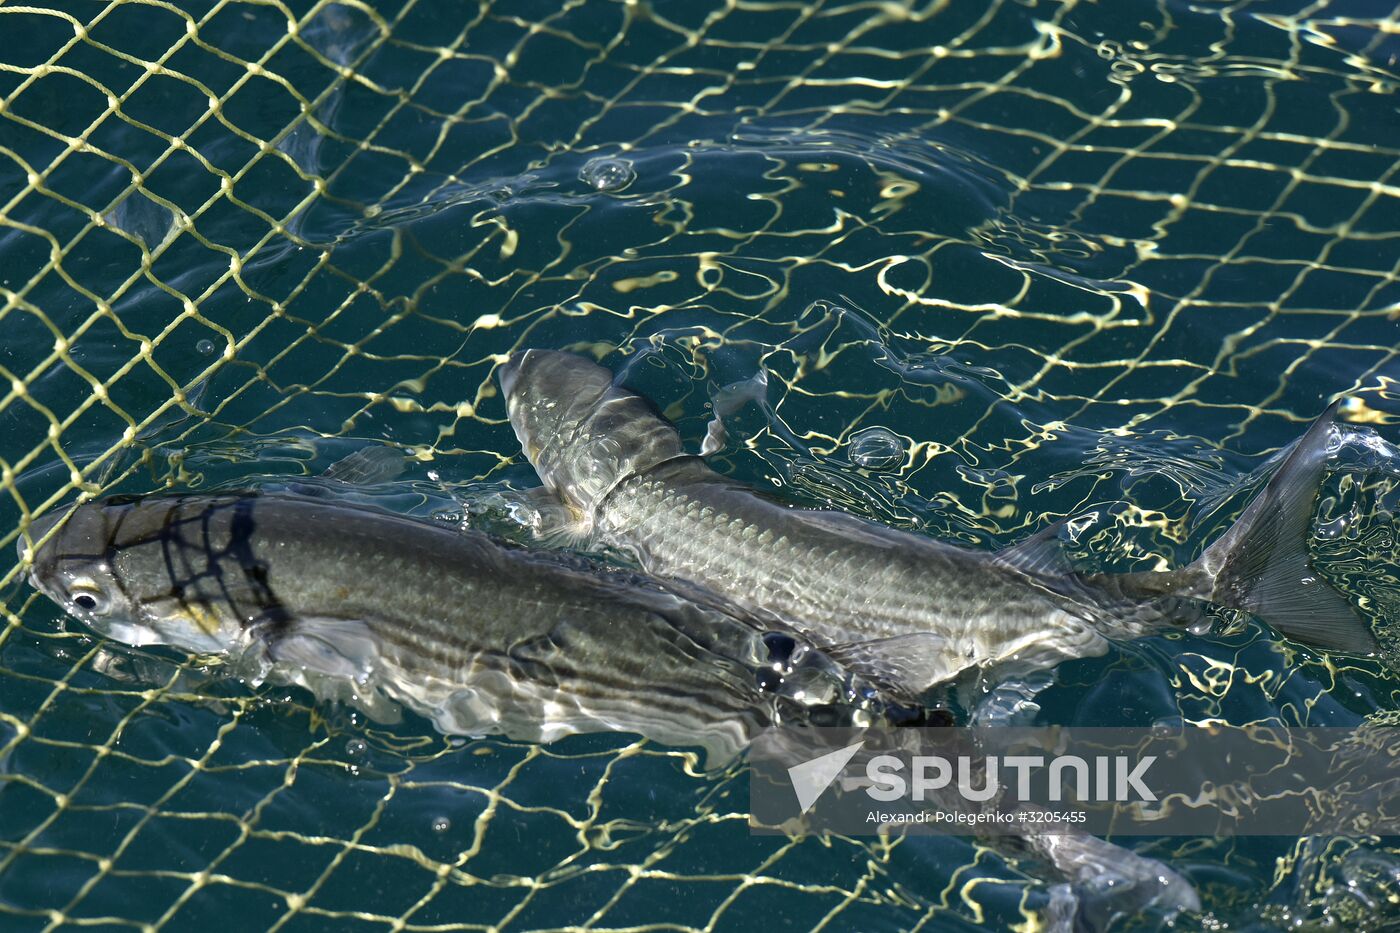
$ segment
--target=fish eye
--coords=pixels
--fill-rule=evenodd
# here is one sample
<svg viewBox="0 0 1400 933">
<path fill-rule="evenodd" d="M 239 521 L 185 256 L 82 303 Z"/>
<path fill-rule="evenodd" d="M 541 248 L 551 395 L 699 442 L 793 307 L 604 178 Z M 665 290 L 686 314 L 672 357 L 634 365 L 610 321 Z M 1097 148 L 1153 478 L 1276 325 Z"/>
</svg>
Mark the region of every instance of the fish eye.
<svg viewBox="0 0 1400 933">
<path fill-rule="evenodd" d="M 835 727 L 847 724 L 847 714 L 839 708 L 829 703 L 817 706 L 810 707 L 807 714 L 811 725 L 818 727 Z"/>
<path fill-rule="evenodd" d="M 779 632 L 769 632 L 763 636 L 762 641 L 768 651 L 768 661 L 776 666 L 788 667 L 797 648 L 797 642 L 789 635 Z"/>
<path fill-rule="evenodd" d="M 79 583 L 70 588 L 69 599 L 73 606 L 81 612 L 97 615 L 107 612 L 110 607 L 110 601 L 102 590 L 96 586 L 89 583 Z"/>
</svg>

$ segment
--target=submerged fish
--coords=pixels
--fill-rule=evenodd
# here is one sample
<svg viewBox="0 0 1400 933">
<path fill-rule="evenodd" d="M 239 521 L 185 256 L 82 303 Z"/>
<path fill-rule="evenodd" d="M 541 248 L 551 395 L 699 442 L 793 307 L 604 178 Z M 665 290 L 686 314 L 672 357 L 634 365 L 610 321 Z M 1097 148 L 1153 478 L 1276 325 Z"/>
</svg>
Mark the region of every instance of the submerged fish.
<svg viewBox="0 0 1400 933">
<path fill-rule="evenodd" d="M 254 679 L 301 685 L 322 698 L 350 702 L 380 720 L 393 719 L 401 703 L 449 734 L 499 733 L 522 740 L 547 741 L 578 732 L 626 731 L 675 746 L 701 746 L 708 765 L 723 764 L 748 747 L 759 732 L 776 725 L 913 725 L 947 720 L 903 702 L 901 694 L 838 662 L 807 637 L 777 622 L 761 625 L 681 596 L 637 575 L 608 569 L 579 558 L 506 546 L 484 535 L 324 499 L 282 495 L 232 494 L 112 499 L 79 505 L 32 557 L 31 583 L 98 633 L 132 645 L 164 644 L 228 657 Z M 1199 910 L 1192 884 L 1167 866 L 1081 832 L 1040 833 L 1030 828 L 1012 845 L 1049 865 L 1074 886 L 1073 910 Z M 51 532 L 61 514 L 35 520 L 27 532 L 35 542 Z M 801 744 L 803 729 L 784 729 L 784 736 Z"/>
<path fill-rule="evenodd" d="M 298 684 L 325 698 L 349 701 L 379 719 L 393 719 L 402 703 L 450 734 L 500 733 L 524 740 L 548 741 L 576 732 L 628 731 L 671 745 L 704 747 L 711 763 L 722 763 L 744 749 L 757 731 L 786 720 L 853 725 L 919 718 L 919 711 L 885 701 L 886 693 L 832 660 L 806 638 L 781 626 L 761 626 L 679 597 L 635 574 L 613 572 L 579 559 L 504 546 L 490 538 L 380 511 L 295 496 L 238 494 L 114 499 L 80 505 L 33 557 L 30 579 L 39 590 L 99 633 L 132 645 L 162 644 L 233 657 L 256 680 Z M 60 519 L 56 514 L 33 522 L 28 535 L 37 542 Z"/>
<path fill-rule="evenodd" d="M 1238 522 L 1193 563 L 1174 572 L 1082 575 L 1068 566 L 1053 527 L 1014 547 L 991 554 L 890 528 L 840 512 L 801 509 L 774 501 L 711 470 L 701 458 L 687 454 L 676 430 L 641 397 L 613 383 L 612 372 L 576 355 L 531 349 L 512 356 L 499 373 L 512 426 L 546 487 L 570 507 L 590 542 L 631 553 L 646 572 L 704 585 L 752 613 L 768 613 L 832 643 L 849 643 L 832 654 L 865 663 L 912 689 L 923 689 L 973 669 L 1034 670 L 1107 650 L 1107 637 L 1130 638 L 1200 620 L 1208 603 L 1253 612 L 1289 636 L 1345 652 L 1365 653 L 1376 649 L 1374 637 L 1343 597 L 1310 569 L 1306 545 L 1312 506 L 1329 451 L 1335 405 L 1311 427 Z"/>
</svg>

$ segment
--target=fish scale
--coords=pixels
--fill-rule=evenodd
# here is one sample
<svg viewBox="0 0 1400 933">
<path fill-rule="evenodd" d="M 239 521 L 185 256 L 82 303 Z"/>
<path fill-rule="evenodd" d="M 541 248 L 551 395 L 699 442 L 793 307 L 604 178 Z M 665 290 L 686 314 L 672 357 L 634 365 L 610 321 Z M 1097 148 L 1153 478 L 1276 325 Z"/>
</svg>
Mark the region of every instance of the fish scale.
<svg viewBox="0 0 1400 933">
<path fill-rule="evenodd" d="M 782 510 L 765 502 L 752 503 L 752 493 L 719 483 L 668 483 L 658 478 L 634 478 L 613 488 L 598 526 L 609 544 L 632 549 L 651 572 L 701 582 L 723 577 L 735 592 L 744 587 L 743 606 L 770 611 L 791 622 L 816 627 L 834 641 L 848 642 L 891 637 L 914 630 L 920 621 L 940 616 L 963 621 L 962 627 L 941 632 L 971 653 L 987 655 L 992 638 L 1005 638 L 1006 621 L 1034 613 L 1063 625 L 1068 639 L 1083 626 L 1069 613 L 1056 613 L 1051 597 L 1027 588 L 1007 586 L 985 564 L 967 560 L 968 552 L 940 548 L 936 542 L 914 540 L 910 547 L 846 548 L 831 533 L 802 528 L 803 512 Z M 740 511 L 757 503 L 778 527 L 761 528 Z"/>
<path fill-rule="evenodd" d="M 1377 650 L 1374 636 L 1346 600 L 1313 570 L 1306 550 L 1312 507 L 1328 458 L 1337 408 L 1335 404 L 1307 431 L 1239 521 L 1190 565 L 1169 572 L 1110 575 L 1078 573 L 1063 554 L 1053 528 L 1016 547 L 991 553 L 946 543 L 838 512 L 806 510 L 777 502 L 722 476 L 685 450 L 678 433 L 645 399 L 617 384 L 608 370 L 582 357 L 558 351 L 528 350 L 515 353 L 498 371 L 509 417 L 523 448 L 548 489 L 581 517 L 578 531 L 595 545 L 629 553 L 646 572 L 712 591 L 749 613 L 773 616 L 829 642 L 852 644 L 851 656 L 900 675 L 902 686 L 917 691 L 970 672 L 1004 678 L 1105 651 L 1111 640 L 1198 624 L 1212 604 L 1253 612 L 1289 636 L 1322 647 L 1363 654 Z"/>
<path fill-rule="evenodd" d="M 629 730 L 674 745 L 701 746 L 714 764 L 736 755 L 760 728 L 809 715 L 854 724 L 915 712 L 907 700 L 836 663 L 809 639 L 777 622 L 742 619 L 666 591 L 650 580 L 586 561 L 508 547 L 481 534 L 320 499 L 248 494 L 95 501 L 36 521 L 30 531 L 38 539 L 63 517 L 64 525 L 34 556 L 31 578 L 38 588 L 98 632 L 133 644 L 167 644 L 226 656 L 256 679 L 297 684 L 324 698 L 351 702 L 377 718 L 393 718 L 400 703 L 452 734 L 500 733 L 523 739 L 548 740 L 576 732 Z M 780 634 L 793 648 L 776 658 L 765 639 Z"/>
</svg>

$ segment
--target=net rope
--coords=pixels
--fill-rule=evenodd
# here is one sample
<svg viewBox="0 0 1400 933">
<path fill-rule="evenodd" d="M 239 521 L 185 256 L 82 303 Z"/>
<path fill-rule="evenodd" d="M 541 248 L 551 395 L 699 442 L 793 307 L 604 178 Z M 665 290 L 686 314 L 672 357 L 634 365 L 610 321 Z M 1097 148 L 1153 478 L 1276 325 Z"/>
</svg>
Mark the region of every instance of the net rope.
<svg viewBox="0 0 1400 933">
<path fill-rule="evenodd" d="M 692 440 L 704 431 L 704 385 L 768 371 L 770 416 L 739 424 L 725 467 L 929 533 L 986 546 L 1109 502 L 1116 520 L 1082 541 L 1084 550 L 1148 568 L 1197 535 L 1195 522 L 1340 393 L 1353 423 L 1393 424 L 1400 325 L 1400 143 L 1395 114 L 1400 7 L 1342 0 L 1210 3 L 720 2 L 131 2 L 0 3 L 0 555 L 23 545 L 30 519 L 83 495 L 216 485 L 267 471 L 305 475 L 367 441 L 396 446 L 422 468 L 407 506 L 428 513 L 461 490 L 529 484 L 492 377 L 506 352 L 527 345 L 652 353 L 640 376 Z M 739 772 L 701 776 L 693 756 L 622 737 L 535 746 L 375 726 L 294 693 L 229 684 L 207 660 L 118 648 L 94 639 L 23 584 L 24 562 L 0 557 L 0 925 L 8 929 L 187 929 L 236 916 L 251 929 L 740 929 L 776 914 L 816 928 L 1034 926 L 1045 887 L 997 852 L 962 840 L 750 839 Z M 1339 671 L 1297 687 L 1287 647 L 1251 639 L 1230 664 L 1195 653 L 1169 659 L 1184 716 L 1279 704 L 1306 721 Z M 1342 573 L 1376 552 L 1397 490 L 1382 476 L 1338 480 L 1319 508 Z M 1354 850 L 1300 841 L 1272 883 L 1286 910 L 1307 911 L 1322 883 Z M 906 463 L 885 477 L 844 468 L 851 437 L 879 425 L 905 436 Z M 1357 584 L 1376 611 L 1400 607 L 1390 578 Z"/>
</svg>

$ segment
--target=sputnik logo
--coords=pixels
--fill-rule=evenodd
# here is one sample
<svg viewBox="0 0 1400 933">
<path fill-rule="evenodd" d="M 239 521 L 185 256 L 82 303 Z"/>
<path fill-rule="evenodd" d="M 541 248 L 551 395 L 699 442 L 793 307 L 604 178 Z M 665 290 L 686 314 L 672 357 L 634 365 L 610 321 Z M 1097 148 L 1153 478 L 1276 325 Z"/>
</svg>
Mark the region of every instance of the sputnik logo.
<svg viewBox="0 0 1400 933">
<path fill-rule="evenodd" d="M 825 791 L 835 780 L 862 746 L 864 742 L 859 742 L 806 761 L 788 768 L 788 774 L 803 814 L 807 813 Z"/>
</svg>

